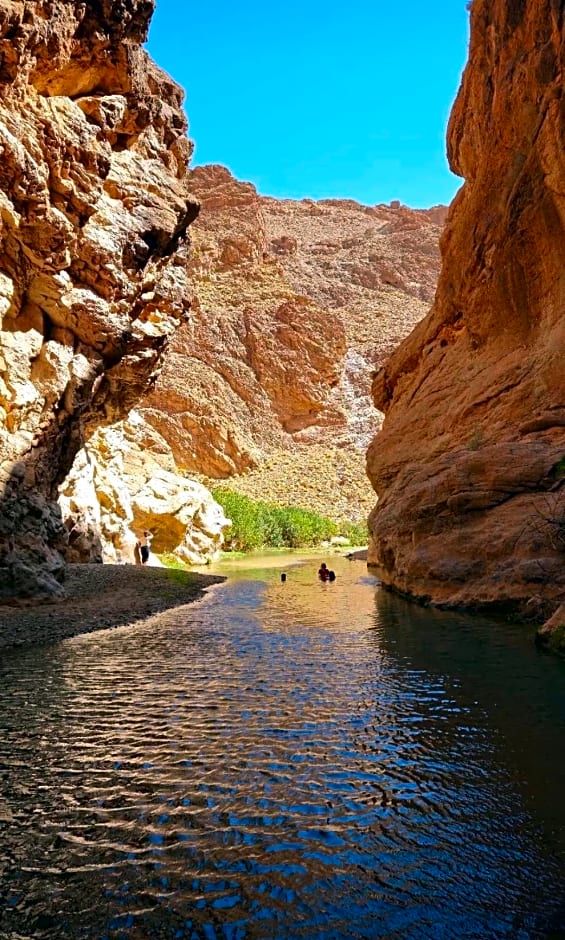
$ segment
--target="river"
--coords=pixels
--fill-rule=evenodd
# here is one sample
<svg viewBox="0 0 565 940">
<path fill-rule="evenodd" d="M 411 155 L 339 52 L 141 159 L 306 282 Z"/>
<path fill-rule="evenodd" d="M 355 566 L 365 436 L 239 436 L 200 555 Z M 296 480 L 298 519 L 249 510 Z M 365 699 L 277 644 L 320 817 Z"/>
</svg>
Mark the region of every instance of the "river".
<svg viewBox="0 0 565 940">
<path fill-rule="evenodd" d="M 0 938 L 205 938 L 386 938 L 390 940 L 524 940 L 565 938 L 565 664 L 535 649 L 528 628 L 419 608 L 383 591 L 361 563 L 331 558 L 338 579 L 332 584 L 316 581 L 317 558 L 286 568 L 287 583 L 281 583 L 279 569 L 257 560 L 223 570 L 229 579 L 198 603 L 162 614 L 144 623 L 75 638 L 47 646 L 4 652 L 0 664 Z"/>
</svg>

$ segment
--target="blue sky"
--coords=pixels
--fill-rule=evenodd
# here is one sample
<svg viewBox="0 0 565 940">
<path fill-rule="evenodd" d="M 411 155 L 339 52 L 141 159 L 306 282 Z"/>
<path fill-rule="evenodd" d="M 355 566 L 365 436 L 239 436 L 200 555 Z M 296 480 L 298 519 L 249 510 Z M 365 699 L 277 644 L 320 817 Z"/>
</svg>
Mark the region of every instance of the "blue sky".
<svg viewBox="0 0 565 940">
<path fill-rule="evenodd" d="M 461 182 L 449 172 L 445 154 L 445 128 L 466 58 L 468 41 L 467 0 L 402 0 L 351 0 L 337 4 L 334 0 L 288 0 L 280 5 L 257 0 L 188 3 L 184 0 L 158 0 L 147 46 L 157 62 L 186 89 L 190 134 L 196 143 L 194 164 L 223 163 L 240 179 L 252 181 L 261 193 L 278 197 L 351 198 L 370 204 L 398 199 L 417 208 L 451 200 Z"/>
</svg>

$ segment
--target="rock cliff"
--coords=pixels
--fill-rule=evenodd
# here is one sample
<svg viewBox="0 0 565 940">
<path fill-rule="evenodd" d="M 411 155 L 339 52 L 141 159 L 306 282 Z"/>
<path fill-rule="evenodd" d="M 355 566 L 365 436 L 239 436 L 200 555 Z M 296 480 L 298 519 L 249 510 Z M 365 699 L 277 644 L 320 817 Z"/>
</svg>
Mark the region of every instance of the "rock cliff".
<svg viewBox="0 0 565 940">
<path fill-rule="evenodd" d="M 222 510 L 204 486 L 179 475 L 170 449 L 159 435 L 132 410 L 127 420 L 97 430 L 78 454 L 71 470 L 60 488 L 59 504 L 69 534 L 65 558 L 70 562 L 138 563 L 136 544 L 145 529 L 153 534 L 152 549 L 155 554 L 170 554 L 189 565 L 205 564 L 219 555 L 228 523 Z"/>
<path fill-rule="evenodd" d="M 57 490 L 81 444 L 99 424 L 117 420 L 129 410 L 149 384 L 171 333 L 186 315 L 188 293 L 183 245 L 187 227 L 198 211 L 195 201 L 187 194 L 186 173 L 190 151 L 180 89 L 154 65 L 142 48 L 154 0 L 101 0 L 95 3 L 76 3 L 65 0 L 0 1 L 0 601 L 15 596 L 58 593 L 66 535 L 55 502 Z"/>
<path fill-rule="evenodd" d="M 368 472 L 380 499 L 371 519 L 372 557 L 387 584 L 424 600 L 447 605 L 500 605 L 536 617 L 552 611 L 565 594 L 565 233 L 565 105 L 563 94 L 565 7 L 564 0 L 472 0 L 470 57 L 447 131 L 451 168 L 466 180 L 451 209 L 442 242 L 443 264 L 434 308 L 381 369 L 374 382 L 375 404 L 386 413 L 384 427 L 369 449 Z"/>
<path fill-rule="evenodd" d="M 203 207 L 193 227 L 189 270 L 194 297 L 189 321 L 177 332 L 167 352 L 164 367 L 153 392 L 141 403 L 140 414 L 168 441 L 180 468 L 210 481 L 230 478 L 229 486 L 254 497 L 307 506 L 336 516 L 366 518 L 374 498 L 365 473 L 365 449 L 380 423 L 370 396 L 371 373 L 426 312 L 433 298 L 439 269 L 438 241 L 446 209 L 414 211 L 400 205 L 368 207 L 346 200 L 279 200 L 260 196 L 253 185 L 238 181 L 222 166 L 205 166 L 191 171 L 190 188 Z"/>
</svg>

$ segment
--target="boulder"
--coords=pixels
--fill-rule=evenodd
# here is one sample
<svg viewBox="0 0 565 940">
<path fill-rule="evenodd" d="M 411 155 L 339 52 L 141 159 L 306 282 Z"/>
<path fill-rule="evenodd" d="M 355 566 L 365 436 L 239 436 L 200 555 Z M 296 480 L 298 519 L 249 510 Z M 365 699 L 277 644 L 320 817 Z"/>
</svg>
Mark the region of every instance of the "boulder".
<svg viewBox="0 0 565 940">
<path fill-rule="evenodd" d="M 223 511 L 203 485 L 178 475 L 170 447 L 132 411 L 128 420 L 97 431 L 77 456 L 72 469 L 60 489 L 59 505 L 69 537 L 66 559 L 71 562 L 105 562 L 134 564 L 139 561 L 137 543 L 146 529 L 153 534 L 152 553 L 169 554 L 190 565 L 205 564 L 217 557 L 223 544 L 223 536 L 229 525 Z"/>
</svg>

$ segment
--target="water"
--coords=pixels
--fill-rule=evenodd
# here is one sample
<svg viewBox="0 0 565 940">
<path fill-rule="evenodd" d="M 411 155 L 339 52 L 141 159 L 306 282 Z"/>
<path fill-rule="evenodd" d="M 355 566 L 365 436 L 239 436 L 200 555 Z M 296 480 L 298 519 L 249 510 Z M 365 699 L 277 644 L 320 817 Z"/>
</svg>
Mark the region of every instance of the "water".
<svg viewBox="0 0 565 940">
<path fill-rule="evenodd" d="M 233 569 L 229 581 L 199 604 L 158 616 L 146 624 L 75 638 L 52 646 L 4 653 L 0 666 L 0 937 L 7 938 L 370 938 L 433 940 L 565 938 L 565 664 L 535 650 L 525 628 L 421 610 L 383 592 L 361 564 L 331 559 L 339 577 L 333 585 L 315 581 L 316 562 L 290 569 L 283 585 L 276 569 Z"/>
</svg>

